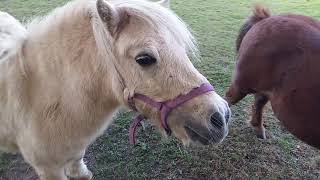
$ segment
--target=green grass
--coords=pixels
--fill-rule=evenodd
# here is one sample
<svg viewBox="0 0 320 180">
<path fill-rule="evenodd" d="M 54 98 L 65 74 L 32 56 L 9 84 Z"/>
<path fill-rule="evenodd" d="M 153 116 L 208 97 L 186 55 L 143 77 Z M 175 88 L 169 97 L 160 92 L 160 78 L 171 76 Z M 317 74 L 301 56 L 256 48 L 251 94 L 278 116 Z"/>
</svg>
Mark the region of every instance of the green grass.
<svg viewBox="0 0 320 180">
<path fill-rule="evenodd" d="M 233 121 L 229 135 L 223 143 L 217 146 L 185 148 L 176 139 L 163 140 L 155 130 L 148 126 L 144 132 L 140 128 L 138 132 L 138 145 L 134 147 L 128 144 L 128 129 L 132 114 L 128 113 L 120 113 L 115 120 L 114 124 L 89 148 L 86 158 L 90 168 L 94 173 L 96 179 L 230 179 L 320 179 L 320 167 L 315 165 L 313 157 L 320 156 L 319 152 L 302 143 L 287 133 L 273 116 L 269 109 L 264 116 L 269 138 L 264 141 L 256 138 L 246 122 L 250 116 L 252 98 L 250 96 L 233 108 Z M 218 92 L 222 94 L 228 86 L 234 65 L 234 44 L 238 30 L 244 20 L 250 13 L 250 9 L 255 1 L 243 0 L 172 0 L 172 9 L 190 25 L 198 40 L 203 61 L 196 62 L 196 66 L 215 86 Z M 51 9 L 66 2 L 66 0 L 47 1 L 43 0 L 0 0 L 0 10 L 9 12 L 21 20 L 25 20 L 30 17 L 45 14 Z M 262 2 L 270 7 L 273 13 L 292 12 L 313 16 L 320 19 L 320 0 L 268 0 Z M 6 156 L 0 156 L 0 175 L 11 171 L 7 167 L 11 164 Z"/>
<path fill-rule="evenodd" d="M 0 174 L 4 173 L 7 169 L 8 167 L 8 165 L 10 162 L 8 158 L 5 154 L 0 154 Z"/>
</svg>

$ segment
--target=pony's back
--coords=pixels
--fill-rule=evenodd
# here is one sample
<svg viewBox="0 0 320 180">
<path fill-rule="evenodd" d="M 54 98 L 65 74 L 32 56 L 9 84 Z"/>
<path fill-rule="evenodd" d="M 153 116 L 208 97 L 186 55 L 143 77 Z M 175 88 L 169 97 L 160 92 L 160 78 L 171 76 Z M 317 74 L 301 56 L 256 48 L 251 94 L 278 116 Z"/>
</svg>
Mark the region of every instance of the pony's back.
<svg viewBox="0 0 320 180">
<path fill-rule="evenodd" d="M 7 13 L 5 12 L 1 12 L 0 10 L 0 62 L 3 61 L 12 55 L 16 54 L 22 46 L 23 43 L 27 36 L 27 31 L 23 25 L 16 19 Z"/>
</svg>

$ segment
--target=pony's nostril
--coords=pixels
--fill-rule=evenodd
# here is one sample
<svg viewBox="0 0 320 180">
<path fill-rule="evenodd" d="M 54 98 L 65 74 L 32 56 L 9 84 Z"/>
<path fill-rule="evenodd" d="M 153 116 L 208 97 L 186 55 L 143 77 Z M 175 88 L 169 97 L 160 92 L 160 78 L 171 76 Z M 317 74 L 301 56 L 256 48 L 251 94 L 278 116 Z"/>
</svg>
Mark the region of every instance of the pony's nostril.
<svg viewBox="0 0 320 180">
<path fill-rule="evenodd" d="M 227 122 L 228 124 L 230 117 L 231 111 L 228 109 L 225 115 L 226 124 Z"/>
<path fill-rule="evenodd" d="M 215 127 L 219 129 L 223 128 L 224 126 L 224 119 L 222 115 L 218 112 L 216 112 L 211 116 L 210 120 L 211 124 Z"/>
</svg>

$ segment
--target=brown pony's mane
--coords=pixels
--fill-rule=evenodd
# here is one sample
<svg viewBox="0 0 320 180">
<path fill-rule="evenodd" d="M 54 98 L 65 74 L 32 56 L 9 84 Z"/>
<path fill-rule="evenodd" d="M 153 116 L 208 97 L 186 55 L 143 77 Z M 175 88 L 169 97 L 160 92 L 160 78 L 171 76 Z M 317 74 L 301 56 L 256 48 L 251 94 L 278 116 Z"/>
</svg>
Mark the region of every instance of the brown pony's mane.
<svg viewBox="0 0 320 180">
<path fill-rule="evenodd" d="M 253 15 L 250 17 L 248 19 L 242 26 L 239 31 L 239 34 L 236 41 L 236 51 L 238 52 L 242 41 L 243 39 L 247 33 L 252 27 L 252 26 L 258 22 L 271 16 L 269 9 L 261 5 L 255 5 L 253 9 Z"/>
</svg>

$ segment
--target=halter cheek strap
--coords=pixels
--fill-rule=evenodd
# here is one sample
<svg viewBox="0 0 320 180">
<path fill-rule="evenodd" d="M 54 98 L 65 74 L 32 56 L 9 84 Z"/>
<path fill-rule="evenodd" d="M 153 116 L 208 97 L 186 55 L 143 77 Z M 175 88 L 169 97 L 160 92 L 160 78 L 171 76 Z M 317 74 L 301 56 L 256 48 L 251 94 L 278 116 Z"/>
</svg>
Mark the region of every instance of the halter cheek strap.
<svg viewBox="0 0 320 180">
<path fill-rule="evenodd" d="M 158 102 L 144 95 L 140 94 L 135 94 L 132 99 L 129 99 L 128 102 L 129 106 L 135 111 L 137 111 L 137 109 L 134 104 L 133 99 L 137 99 L 160 111 L 161 124 L 164 129 L 169 136 L 172 132 L 168 125 L 167 118 L 170 112 L 174 109 L 186 102 L 198 96 L 208 92 L 210 91 L 214 91 L 214 89 L 212 85 L 208 83 L 204 83 L 199 87 L 193 89 L 188 93 L 184 95 L 180 95 L 175 98 L 174 99 L 162 102 Z M 140 113 L 134 120 L 129 129 L 129 138 L 130 144 L 135 144 L 135 133 L 136 129 L 140 123 L 140 122 L 146 118 L 141 115 Z"/>
</svg>

